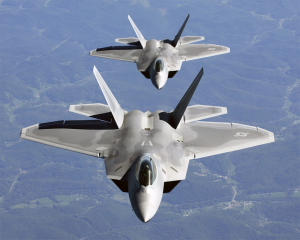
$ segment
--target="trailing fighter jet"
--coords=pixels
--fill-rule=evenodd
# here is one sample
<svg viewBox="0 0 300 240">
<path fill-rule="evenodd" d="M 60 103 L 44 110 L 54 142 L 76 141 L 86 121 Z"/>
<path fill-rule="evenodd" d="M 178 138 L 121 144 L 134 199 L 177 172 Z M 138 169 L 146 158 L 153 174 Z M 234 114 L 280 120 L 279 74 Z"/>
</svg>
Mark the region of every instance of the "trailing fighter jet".
<svg viewBox="0 0 300 240">
<path fill-rule="evenodd" d="M 170 112 L 157 111 L 153 112 L 143 112 L 136 110 L 129 112 L 122 109 L 96 68 L 94 66 L 94 73 L 108 105 L 99 103 L 71 105 L 69 111 L 94 118 L 95 120 L 65 120 L 37 124 L 22 129 L 21 134 L 22 138 L 60 148 L 85 154 L 104 159 L 107 177 L 115 183 L 121 191 L 129 193 L 130 202 L 135 213 L 141 221 L 147 222 L 154 216 L 158 209 L 164 192 L 169 193 L 180 181 L 185 179 L 190 159 L 195 159 L 233 151 L 268 143 L 274 142 L 274 133 L 260 128 L 233 123 L 211 122 L 198 121 L 227 113 L 227 109 L 222 107 L 199 105 L 188 106 L 193 95 L 203 74 L 203 67 L 174 110 Z"/>
<path fill-rule="evenodd" d="M 166 39 L 164 40 L 157 40 L 153 39 L 146 41 L 143 36 L 128 14 L 128 18 L 138 38 L 131 37 L 127 38 L 119 38 L 114 41 L 120 43 L 129 44 L 126 46 L 113 46 L 102 48 L 100 48 L 90 51 L 91 56 L 120 60 L 124 61 L 135 62 L 139 71 L 147 78 L 151 78 L 152 83 L 157 89 L 161 89 L 165 85 L 168 78 L 172 78 L 181 68 L 182 62 L 202 58 L 218 55 L 230 52 L 230 48 L 221 45 L 205 44 L 189 44 L 204 40 L 204 37 L 200 36 L 190 36 L 180 37 L 188 20 L 189 14 L 187 17 L 179 31 L 173 40 Z"/>
</svg>

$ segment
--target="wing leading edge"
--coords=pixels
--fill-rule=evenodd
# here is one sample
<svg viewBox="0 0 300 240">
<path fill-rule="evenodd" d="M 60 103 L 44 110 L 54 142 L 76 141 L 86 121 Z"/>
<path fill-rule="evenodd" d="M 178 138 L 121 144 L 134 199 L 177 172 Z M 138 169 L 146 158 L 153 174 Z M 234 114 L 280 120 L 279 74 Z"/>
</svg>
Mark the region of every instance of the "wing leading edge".
<svg viewBox="0 0 300 240">
<path fill-rule="evenodd" d="M 133 62 L 137 62 L 142 52 L 142 49 L 138 46 L 117 46 L 119 47 L 115 47 L 101 48 L 90 51 L 89 55 L 92 56 L 104 58 L 113 59 L 117 60 Z"/>
<path fill-rule="evenodd" d="M 65 149 L 71 151 L 77 152 L 97 157 L 101 157 L 100 153 L 103 148 L 104 147 L 109 149 L 111 142 L 110 136 L 112 131 L 108 130 L 93 130 L 71 129 L 39 129 L 39 125 L 38 124 L 21 129 L 21 138 L 37 142 L 59 148 Z"/>
</svg>

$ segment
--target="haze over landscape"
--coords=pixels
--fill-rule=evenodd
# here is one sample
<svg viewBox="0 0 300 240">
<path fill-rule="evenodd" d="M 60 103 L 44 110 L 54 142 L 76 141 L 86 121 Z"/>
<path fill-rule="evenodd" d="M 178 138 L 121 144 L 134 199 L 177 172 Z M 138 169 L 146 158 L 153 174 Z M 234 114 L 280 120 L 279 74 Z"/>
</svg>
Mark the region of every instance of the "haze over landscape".
<svg viewBox="0 0 300 240">
<path fill-rule="evenodd" d="M 300 52 L 300 6 L 297 0 L 272 0 L 151 1 L 143 0 L 123 1 L 75 0 L 69 1 L 47 0 L 1 0 L 0 5 L 0 61 L 0 109 L 0 239 L 7 239 L 170 239 L 300 239 L 300 233 L 300 146 L 300 76 L 299 72 Z M 260 127 L 275 133 L 275 143 L 234 152 L 190 161 L 187 177 L 170 193 L 164 194 L 160 208 L 152 220 L 144 225 L 133 213 L 127 193 L 123 193 L 106 176 L 103 160 L 20 139 L 20 129 L 33 124 L 58 120 L 85 119 L 83 116 L 68 112 L 69 105 L 83 103 L 106 103 L 92 71 L 94 65 L 96 66 L 124 110 L 153 111 L 157 110 L 172 111 L 202 67 L 205 73 L 190 103 L 227 107 L 228 114 L 206 120 L 217 122 L 232 122 Z M 205 36 L 203 43 L 219 44 L 230 48 L 231 53 L 184 63 L 180 71 L 160 90 L 155 89 L 150 81 L 141 74 L 133 63 L 90 57 L 89 51 L 96 48 L 117 45 L 115 38 L 136 37 L 127 17 L 129 13 L 146 39 L 173 39 L 188 13 L 190 17 L 182 36 Z"/>
</svg>

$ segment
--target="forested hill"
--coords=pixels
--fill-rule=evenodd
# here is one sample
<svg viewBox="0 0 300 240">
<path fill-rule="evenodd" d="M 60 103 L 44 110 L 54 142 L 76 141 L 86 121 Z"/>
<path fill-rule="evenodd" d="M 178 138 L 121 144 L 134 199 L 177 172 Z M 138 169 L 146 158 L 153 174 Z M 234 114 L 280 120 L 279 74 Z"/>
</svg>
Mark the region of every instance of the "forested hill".
<svg viewBox="0 0 300 240">
<path fill-rule="evenodd" d="M 300 52 L 300 8 L 298 0 L 243 0 L 163 1 L 137 0 L 127 1 L 103 0 L 71 1 L 48 0 L 1 0 L 0 5 L 0 182 L 0 239 L 170 239 L 300 239 L 300 147 L 300 76 L 299 72 Z M 20 130 L 24 127 L 38 123 L 66 119 L 83 119 L 85 117 L 68 112 L 69 104 L 106 102 L 92 73 L 95 64 L 123 108 L 129 111 L 137 109 L 144 111 L 172 110 L 202 67 L 205 73 L 190 103 L 228 107 L 228 114 L 207 120 L 239 123 L 263 128 L 275 133 L 275 143 L 221 155 L 190 161 L 187 177 L 170 193 L 164 195 L 161 206 L 153 219 L 147 224 L 141 223 L 132 211 L 128 194 L 121 192 L 106 176 L 103 160 L 20 139 Z M 191 15 L 182 36 L 205 36 L 203 43 L 218 44 L 230 47 L 231 53 L 183 63 L 182 68 L 160 91 L 154 88 L 151 82 L 138 72 L 134 63 L 90 57 L 89 51 L 96 48 L 117 45 L 115 38 L 136 37 L 127 17 L 129 13 L 146 39 L 173 39 L 188 14 Z"/>
</svg>

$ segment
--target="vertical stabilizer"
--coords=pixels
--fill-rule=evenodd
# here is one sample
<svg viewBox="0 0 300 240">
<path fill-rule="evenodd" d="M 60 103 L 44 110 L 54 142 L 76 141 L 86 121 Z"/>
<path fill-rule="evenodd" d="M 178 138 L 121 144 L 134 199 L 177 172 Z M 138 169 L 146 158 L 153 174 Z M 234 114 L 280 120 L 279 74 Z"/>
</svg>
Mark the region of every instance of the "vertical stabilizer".
<svg viewBox="0 0 300 240">
<path fill-rule="evenodd" d="M 128 14 L 128 18 L 138 38 L 143 48 L 145 48 L 146 44 L 146 41 L 141 33 L 133 21 L 129 15 Z"/>
<path fill-rule="evenodd" d="M 124 112 L 122 108 L 121 108 L 119 104 L 110 90 L 102 77 L 95 66 L 94 67 L 93 71 L 96 78 L 100 87 L 107 102 L 109 106 L 116 123 L 119 129 L 122 126 L 124 118 Z"/>
<path fill-rule="evenodd" d="M 173 47 L 176 47 L 179 40 L 183 31 L 188 20 L 190 15 L 188 13 L 188 15 L 184 22 L 179 31 L 172 42 Z"/>
<path fill-rule="evenodd" d="M 169 124 L 175 129 L 177 129 L 177 128 L 186 109 L 197 87 L 200 81 L 204 71 L 203 72 L 203 68 L 202 68 L 190 86 L 178 104 L 173 112 L 169 113 L 171 114 L 171 116 Z"/>
</svg>

